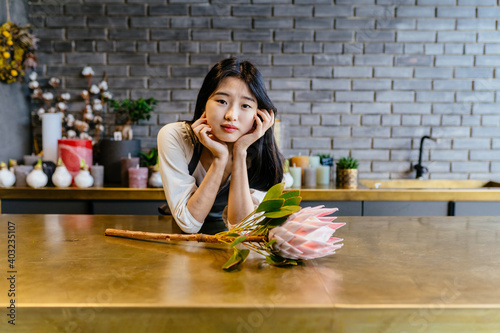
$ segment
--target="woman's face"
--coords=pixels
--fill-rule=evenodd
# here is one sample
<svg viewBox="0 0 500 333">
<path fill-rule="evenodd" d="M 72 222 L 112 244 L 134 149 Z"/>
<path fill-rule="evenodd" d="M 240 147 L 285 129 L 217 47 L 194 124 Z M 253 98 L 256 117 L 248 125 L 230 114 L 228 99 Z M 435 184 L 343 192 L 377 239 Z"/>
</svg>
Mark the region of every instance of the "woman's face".
<svg viewBox="0 0 500 333">
<path fill-rule="evenodd" d="M 258 104 L 256 98 L 250 91 L 247 85 L 243 80 L 233 77 L 227 77 L 221 81 L 218 87 L 208 99 L 205 110 L 208 124 L 211 127 L 213 135 L 220 140 L 226 142 L 233 142 L 253 129 Z"/>
</svg>

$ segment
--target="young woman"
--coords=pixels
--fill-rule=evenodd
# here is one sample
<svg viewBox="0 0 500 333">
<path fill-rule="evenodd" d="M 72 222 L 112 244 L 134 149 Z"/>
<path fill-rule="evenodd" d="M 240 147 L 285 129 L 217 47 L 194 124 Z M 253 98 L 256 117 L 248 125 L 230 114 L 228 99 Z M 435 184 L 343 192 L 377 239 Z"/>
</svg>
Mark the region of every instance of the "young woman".
<svg viewBox="0 0 500 333">
<path fill-rule="evenodd" d="M 252 212 L 261 201 L 269 188 L 283 180 L 283 160 L 275 142 L 272 128 L 277 111 L 267 94 L 261 74 L 250 62 L 230 58 L 218 62 L 207 74 L 198 95 L 193 120 L 189 122 L 180 122 L 168 124 L 161 129 L 158 135 L 159 163 L 165 193 L 169 209 L 179 227 L 186 233 L 214 233 L 230 228 Z"/>
</svg>

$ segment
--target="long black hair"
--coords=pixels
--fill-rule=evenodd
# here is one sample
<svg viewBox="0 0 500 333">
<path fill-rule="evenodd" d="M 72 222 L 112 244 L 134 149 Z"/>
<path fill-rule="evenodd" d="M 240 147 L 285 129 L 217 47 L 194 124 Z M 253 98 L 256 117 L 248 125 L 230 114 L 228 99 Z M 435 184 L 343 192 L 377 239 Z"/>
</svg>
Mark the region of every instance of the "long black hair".
<svg viewBox="0 0 500 333">
<path fill-rule="evenodd" d="M 251 63 L 247 61 L 240 61 L 235 58 L 229 58 L 220 61 L 212 67 L 206 76 L 199 91 L 194 112 L 193 122 L 200 118 L 205 110 L 206 105 L 209 98 L 215 91 L 223 79 L 230 77 L 235 77 L 243 80 L 257 100 L 258 109 L 273 110 L 276 117 L 278 111 L 268 96 L 262 76 L 256 67 Z M 248 171 L 249 183 L 250 187 L 259 190 L 267 190 L 275 184 L 282 182 L 283 176 L 283 157 L 280 153 L 274 137 L 274 124 L 266 133 L 249 147 L 247 153 L 250 160 Z"/>
</svg>

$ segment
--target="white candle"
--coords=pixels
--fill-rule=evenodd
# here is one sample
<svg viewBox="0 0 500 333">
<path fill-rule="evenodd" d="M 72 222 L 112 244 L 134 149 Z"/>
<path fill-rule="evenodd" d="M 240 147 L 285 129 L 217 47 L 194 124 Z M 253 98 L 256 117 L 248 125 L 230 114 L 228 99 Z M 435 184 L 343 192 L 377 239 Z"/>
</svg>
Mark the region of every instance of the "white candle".
<svg viewBox="0 0 500 333">
<path fill-rule="evenodd" d="M 309 165 L 312 167 L 316 167 L 320 165 L 320 157 L 318 156 L 309 156 Z"/>
<path fill-rule="evenodd" d="M 316 185 L 316 167 L 308 167 L 304 168 L 304 185 L 307 187 L 313 187 L 313 189 Z"/>
<path fill-rule="evenodd" d="M 295 167 L 295 166 L 293 167 L 289 167 L 289 171 L 292 176 L 293 180 L 294 180 L 292 186 L 297 188 L 301 187 L 301 177 L 302 169 L 299 167 Z"/>
<path fill-rule="evenodd" d="M 44 113 L 42 116 L 42 144 L 44 160 L 47 161 L 51 161 L 57 163 L 58 156 L 57 152 L 58 146 L 58 140 L 61 139 L 61 132 L 62 128 L 61 121 L 61 113 Z"/>
<path fill-rule="evenodd" d="M 330 166 L 318 166 L 316 172 L 317 180 L 317 184 L 320 185 L 329 185 L 330 181 Z"/>
</svg>

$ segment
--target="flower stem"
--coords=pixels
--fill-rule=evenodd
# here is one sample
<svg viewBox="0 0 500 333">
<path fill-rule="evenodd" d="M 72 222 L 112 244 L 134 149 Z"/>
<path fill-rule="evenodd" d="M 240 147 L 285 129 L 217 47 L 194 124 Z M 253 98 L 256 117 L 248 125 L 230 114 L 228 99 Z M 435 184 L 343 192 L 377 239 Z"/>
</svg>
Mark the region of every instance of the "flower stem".
<svg viewBox="0 0 500 333">
<path fill-rule="evenodd" d="M 115 236 L 135 239 L 152 240 L 179 241 L 194 241 L 210 243 L 230 243 L 238 237 L 231 237 L 214 235 L 198 234 L 176 234 L 156 233 L 139 231 L 135 231 L 115 229 L 105 229 L 105 236 Z M 267 237 L 265 236 L 248 236 L 243 242 L 267 242 Z"/>
</svg>

